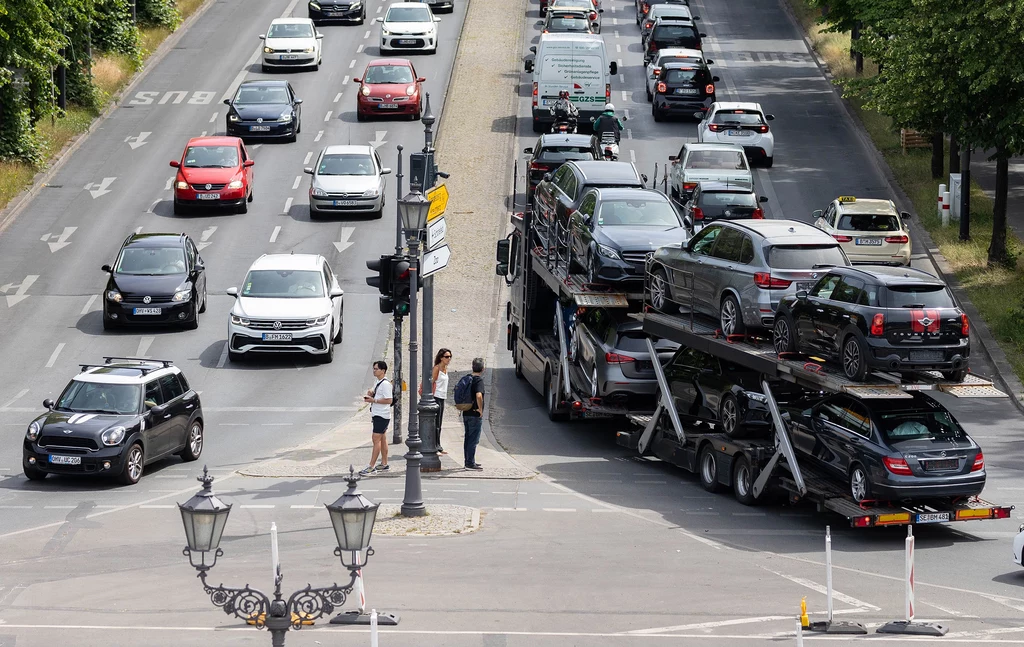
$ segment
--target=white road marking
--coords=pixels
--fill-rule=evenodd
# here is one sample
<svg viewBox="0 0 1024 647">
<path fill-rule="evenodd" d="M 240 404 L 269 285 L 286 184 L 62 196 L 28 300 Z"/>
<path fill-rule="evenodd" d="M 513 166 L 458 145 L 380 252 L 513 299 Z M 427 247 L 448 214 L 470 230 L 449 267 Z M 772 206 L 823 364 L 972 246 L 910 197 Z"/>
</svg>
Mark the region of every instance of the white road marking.
<svg viewBox="0 0 1024 647">
<path fill-rule="evenodd" d="M 500 491 L 493 491 L 495 492 L 491 492 L 491 494 L 502 495 L 515 495 L 519 494 L 524 495 L 528 493 L 524 492 L 501 491 Z"/>
<path fill-rule="evenodd" d="M 160 203 L 160 199 L 155 199 L 151 205 L 147 208 L 147 213 L 154 213 L 155 206 Z"/>
<path fill-rule="evenodd" d="M 365 46 L 361 44 L 357 47 L 356 53 L 362 53 L 364 49 Z"/>
<path fill-rule="evenodd" d="M 313 154 L 312 150 L 306 154 L 306 155 L 303 162 L 303 165 L 308 165 L 310 161 Z M 320 131 L 321 135 L 323 131 Z M 318 136 L 319 138 L 319 133 Z"/>
<path fill-rule="evenodd" d="M 630 159 L 633 164 L 636 164 L 636 159 L 635 152 L 632 148 L 629 152 L 630 154 Z"/>
<path fill-rule="evenodd" d="M 622 49 L 620 44 L 616 44 L 616 49 L 617 53 L 621 53 Z"/>
<path fill-rule="evenodd" d="M 219 369 L 224 367 L 228 357 L 228 353 L 229 349 L 228 342 L 225 342 L 220 356 L 216 367 Z M 220 423 L 223 424 L 233 424 L 231 423 Z"/>
<path fill-rule="evenodd" d="M 665 484 L 668 482 L 664 480 L 636 480 L 635 483 L 638 484 Z"/>
<path fill-rule="evenodd" d="M 384 138 L 388 131 L 375 131 L 375 140 L 368 142 L 372 147 L 377 148 L 388 142 Z"/>
<path fill-rule="evenodd" d="M 377 12 L 375 13 L 381 13 L 383 6 L 378 6 Z"/>
<path fill-rule="evenodd" d="M 167 191 L 171 190 L 173 183 L 175 178 L 173 176 L 168 178 L 163 191 Z"/>
<path fill-rule="evenodd" d="M 283 213 L 287 214 L 291 212 L 290 211 L 293 201 L 293 198 L 289 196 L 286 200 Z"/>
<path fill-rule="evenodd" d="M 49 358 L 45 366 L 47 368 L 52 368 L 54 365 L 61 351 L 62 351 L 66 344 L 62 342 L 58 344 L 53 352 Z"/>
<path fill-rule="evenodd" d="M 124 141 L 129 144 L 132 150 L 134 150 L 148 143 L 144 140 L 153 132 L 143 131 L 137 136 L 132 136 L 126 137 Z"/>
<path fill-rule="evenodd" d="M 828 594 L 825 586 L 816 582 L 802 578 L 789 575 L 759 565 L 760 568 L 799 585 L 815 591 L 823 595 Z M 833 588 L 833 598 L 852 606 L 879 612 L 879 607 L 834 590 Z"/>
<path fill-rule="evenodd" d="M 613 33 L 615 38 L 619 38 L 620 37 L 620 33 L 619 30 L 615 29 Z M 614 6 L 613 9 L 614 11 Z"/>
<path fill-rule="evenodd" d="M 211 123 L 215 122 L 217 118 L 219 113 L 218 112 L 214 112 L 209 121 Z"/>
<path fill-rule="evenodd" d="M 500 507 L 496 507 L 491 510 L 498 511 L 520 511 L 525 512 L 529 509 L 525 508 L 518 508 Z"/>
<path fill-rule="evenodd" d="M 98 183 L 90 183 L 84 186 L 84 190 L 88 190 L 94 199 L 95 199 L 111 192 L 108 188 L 117 178 L 116 176 L 112 177 L 104 177 L 102 181 Z"/>
<path fill-rule="evenodd" d="M 92 306 L 98 297 L 98 295 L 94 294 L 89 298 L 79 314 L 83 315 L 88 314 L 91 310 Z"/>
<path fill-rule="evenodd" d="M 314 139 L 314 142 L 319 142 L 321 138 L 323 135 L 324 131 L 320 130 L 317 134 Z"/>
<path fill-rule="evenodd" d="M 144 336 L 140 339 L 137 351 L 134 356 L 143 358 L 148 357 L 146 354 L 149 350 L 150 347 L 155 340 L 155 336 Z"/>
<path fill-rule="evenodd" d="M 370 37 L 371 31 L 369 30 L 367 30 L 362 38 L 367 39 Z M 378 13 L 380 9 L 381 8 L 378 8 Z"/>
<path fill-rule="evenodd" d="M 324 122 L 329 122 L 332 115 L 333 111 L 328 111 L 325 116 L 324 118 Z"/>
<path fill-rule="evenodd" d="M 176 506 L 173 505 L 161 504 L 145 504 L 137 506 L 141 509 L 172 509 Z"/>
<path fill-rule="evenodd" d="M 144 227 L 140 226 L 135 229 L 135 234 L 137 235 L 142 233 L 143 228 Z"/>
<path fill-rule="evenodd" d="M 291 505 L 290 508 L 293 509 L 315 509 L 320 507 L 321 506 L 313 505 Z"/>
<path fill-rule="evenodd" d="M 207 247 L 212 244 L 209 240 L 218 228 L 217 226 L 209 226 L 202 232 L 200 241 L 196 245 L 198 250 L 201 251 Z"/>
<path fill-rule="evenodd" d="M 78 506 L 66 505 L 50 505 L 48 506 L 43 506 L 44 509 L 69 509 L 73 510 Z"/>
<path fill-rule="evenodd" d="M 12 289 L 15 289 L 15 294 L 6 295 L 7 306 L 11 307 L 31 296 L 25 293 L 29 289 L 39 277 L 39 275 L 27 275 L 25 279 L 19 284 L 10 283 L 0 286 L 0 291 L 5 293 Z"/>
<path fill-rule="evenodd" d="M 333 243 L 339 253 L 343 252 L 346 249 L 354 244 L 354 243 L 349 240 L 356 229 L 353 227 L 342 227 L 340 233 L 339 241 Z"/>
<path fill-rule="evenodd" d="M 241 504 L 239 507 L 242 509 L 272 509 L 276 507 L 274 504 Z"/>
<path fill-rule="evenodd" d="M 624 110 L 624 116 L 627 118 L 625 119 L 629 119 L 629 110 L 630 109 L 626 108 Z"/>
<path fill-rule="evenodd" d="M 624 90 L 622 92 L 621 90 L 622 101 L 625 102 L 629 102 L 630 100 L 630 93 Z"/>
<path fill-rule="evenodd" d="M 261 426 L 291 426 L 294 424 L 290 422 L 278 422 L 276 423 L 261 423 Z"/>
<path fill-rule="evenodd" d="M 576 508 L 543 508 L 542 510 L 546 512 L 576 512 Z"/>
<path fill-rule="evenodd" d="M 296 190 L 299 186 L 300 183 L 302 179 L 302 176 L 296 176 L 296 177 L 293 183 L 292 190 Z"/>
<path fill-rule="evenodd" d="M 624 74 L 619 74 L 619 77 L 620 83 L 625 83 L 625 79 Z"/>
<path fill-rule="evenodd" d="M 276 225 L 270 237 L 269 242 L 271 243 L 275 243 L 280 232 L 282 227 Z"/>
<path fill-rule="evenodd" d="M 0 509 L 8 510 L 25 509 L 32 509 L 33 506 L 25 505 L 0 505 Z"/>
<path fill-rule="evenodd" d="M 208 134 L 208 131 L 205 131 L 205 130 L 201 132 L 201 136 L 204 137 Z"/>
<path fill-rule="evenodd" d="M 343 86 L 348 84 L 350 76 L 346 75 L 343 80 L 342 83 Z"/>
<path fill-rule="evenodd" d="M 615 513 L 619 510 L 605 508 L 596 508 L 591 510 L 592 513 Z"/>
<path fill-rule="evenodd" d="M 354 58 L 350 63 L 349 68 L 350 69 L 354 68 L 356 60 L 355 62 Z"/>
<path fill-rule="evenodd" d="M 29 392 L 29 389 L 23 389 L 8 402 L 1 407 L 0 409 L 7 409 L 17 401 Z"/>
<path fill-rule="evenodd" d="M 633 139 L 633 137 L 631 129 L 628 129 L 626 130 L 627 134 L 627 139 Z"/>
<path fill-rule="evenodd" d="M 720 621 L 716 621 L 674 626 L 635 630 L 623 632 L 624 635 L 634 635 L 657 634 L 687 630 L 698 629 L 708 629 L 726 626 L 767 622 L 772 621 L 792 619 L 790 616 L 761 616 L 763 617 L 741 618 Z"/>
<path fill-rule="evenodd" d="M 342 93 L 340 92 L 338 93 L 337 93 L 333 101 L 335 103 L 339 102 L 342 96 Z"/>
</svg>

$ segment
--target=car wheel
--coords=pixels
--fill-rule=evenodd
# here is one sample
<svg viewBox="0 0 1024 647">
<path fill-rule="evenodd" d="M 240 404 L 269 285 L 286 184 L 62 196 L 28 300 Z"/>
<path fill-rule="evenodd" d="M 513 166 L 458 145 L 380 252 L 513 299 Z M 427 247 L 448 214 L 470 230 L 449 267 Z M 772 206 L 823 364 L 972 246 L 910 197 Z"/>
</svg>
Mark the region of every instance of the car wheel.
<svg viewBox="0 0 1024 647">
<path fill-rule="evenodd" d="M 776 353 L 781 356 L 785 353 L 791 353 L 796 352 L 796 346 L 793 331 L 793 322 L 787 314 L 777 316 L 773 330 L 773 343 Z"/>
<path fill-rule="evenodd" d="M 945 371 L 941 372 L 943 379 L 953 382 L 962 383 L 965 379 L 968 373 L 966 368 L 949 371 Z"/>
<path fill-rule="evenodd" d="M 568 343 L 568 361 L 573 362 L 578 357 L 579 341 L 579 336 L 578 327 L 574 327 Z"/>
<path fill-rule="evenodd" d="M 547 406 L 548 416 L 551 421 L 565 421 L 568 417 L 566 413 L 558 410 L 558 398 L 553 389 L 553 380 L 550 372 L 545 372 L 545 399 Z"/>
<path fill-rule="evenodd" d="M 338 325 L 338 330 L 333 340 L 335 344 L 340 344 L 343 340 L 343 334 L 344 326 L 343 322 Z"/>
<path fill-rule="evenodd" d="M 856 502 L 860 503 L 872 500 L 871 489 L 871 485 L 866 472 L 863 467 L 858 464 L 851 469 L 849 483 L 851 495 Z"/>
<path fill-rule="evenodd" d="M 656 107 L 652 106 L 652 115 L 655 122 L 663 122 L 663 115 Z"/>
<path fill-rule="evenodd" d="M 245 359 L 245 353 L 228 350 L 228 359 L 230 362 L 237 363 L 243 362 Z"/>
<path fill-rule="evenodd" d="M 364 9 L 359 18 L 357 24 L 361 25 L 364 24 L 366 17 L 365 9 Z"/>
<path fill-rule="evenodd" d="M 701 485 L 707 492 L 714 493 L 719 492 L 722 487 L 718 480 L 718 467 L 714 449 L 710 443 L 705 443 L 701 451 L 698 462 Z"/>
<path fill-rule="evenodd" d="M 180 203 L 176 199 L 173 203 L 173 215 L 182 215 L 186 213 L 186 207 Z"/>
<path fill-rule="evenodd" d="M 649 282 L 649 291 L 648 300 L 653 308 L 661 312 L 665 312 L 670 303 L 670 299 L 669 284 L 664 269 L 659 266 L 652 271 Z"/>
<path fill-rule="evenodd" d="M 863 381 L 867 373 L 866 352 L 863 344 L 856 335 L 851 334 L 845 340 L 842 347 L 842 363 L 844 374 L 850 379 L 858 382 Z"/>
<path fill-rule="evenodd" d="M 286 140 L 287 143 L 294 143 L 297 141 L 298 127 L 297 125 L 296 129 Z"/>
<path fill-rule="evenodd" d="M 198 313 L 205 313 L 207 309 L 208 296 L 205 287 L 203 292 L 201 305 Z"/>
<path fill-rule="evenodd" d="M 418 110 L 413 116 L 412 121 L 418 121 L 420 120 L 422 115 Z"/>
<path fill-rule="evenodd" d="M 764 162 L 764 166 L 767 168 L 771 168 L 773 165 L 773 156 L 769 157 L 767 157 Z"/>
<path fill-rule="evenodd" d="M 102 319 L 103 330 L 108 331 L 117 330 L 118 326 L 113 320 L 109 319 L 105 316 L 103 316 Z"/>
<path fill-rule="evenodd" d="M 145 457 L 143 448 L 141 444 L 137 442 L 130 447 L 125 456 L 125 461 L 119 479 L 124 485 L 133 485 L 139 482 L 144 470 L 144 461 Z"/>
<path fill-rule="evenodd" d="M 328 341 L 328 348 L 326 353 L 317 356 L 320 363 L 323 364 L 327 364 L 332 363 L 334 358 L 335 352 L 335 345 L 333 339 Z"/>
<path fill-rule="evenodd" d="M 733 295 L 727 294 L 722 301 L 720 309 L 720 324 L 723 335 L 737 335 L 745 333 L 745 328 L 742 317 L 742 312 L 738 302 Z"/>
<path fill-rule="evenodd" d="M 179 454 L 183 461 L 190 462 L 197 460 L 200 456 L 202 452 L 204 444 L 204 433 L 202 421 L 197 419 L 190 424 L 185 447 Z"/>
<path fill-rule="evenodd" d="M 367 117 L 362 112 L 357 109 L 357 120 L 358 122 L 362 122 L 366 121 Z"/>
<path fill-rule="evenodd" d="M 753 490 L 754 477 L 749 461 L 746 457 L 741 455 L 735 459 L 734 463 L 732 480 L 734 495 L 737 501 L 744 505 L 750 506 L 756 504 L 757 500 L 754 495 Z"/>
<path fill-rule="evenodd" d="M 598 271 L 592 254 L 588 254 L 586 264 L 587 281 L 592 284 L 599 281 Z"/>
<path fill-rule="evenodd" d="M 47 477 L 47 473 L 34 466 L 26 464 L 23 464 L 23 471 L 27 479 L 34 481 L 39 481 L 44 479 Z"/>
<path fill-rule="evenodd" d="M 246 200 L 250 203 L 252 203 L 254 199 L 254 193 L 251 189 Z"/>
<path fill-rule="evenodd" d="M 266 65 L 265 64 L 261 64 L 261 72 L 265 73 L 269 73 L 270 72 L 270 68 Z"/>
<path fill-rule="evenodd" d="M 726 435 L 734 438 L 740 436 L 740 415 L 738 403 L 734 395 L 730 394 L 726 394 L 722 399 L 719 406 L 719 425 L 721 429 Z"/>
<path fill-rule="evenodd" d="M 591 380 L 591 397 L 596 398 L 600 397 L 599 381 L 599 377 L 598 372 L 596 366 L 592 369 Z"/>
</svg>

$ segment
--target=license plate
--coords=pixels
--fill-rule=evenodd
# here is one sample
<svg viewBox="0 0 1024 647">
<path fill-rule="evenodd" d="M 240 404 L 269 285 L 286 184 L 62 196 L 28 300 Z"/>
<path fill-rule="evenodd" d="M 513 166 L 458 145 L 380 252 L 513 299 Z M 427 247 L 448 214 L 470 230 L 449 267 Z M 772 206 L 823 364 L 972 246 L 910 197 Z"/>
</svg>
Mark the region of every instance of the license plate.
<svg viewBox="0 0 1024 647">
<path fill-rule="evenodd" d="M 916 523 L 928 523 L 945 522 L 950 520 L 950 515 L 947 511 L 943 513 L 925 513 L 916 515 Z"/>
<path fill-rule="evenodd" d="M 281 55 L 281 60 L 294 60 L 298 58 L 298 55 L 292 54 Z"/>
<path fill-rule="evenodd" d="M 952 459 L 922 460 L 920 461 L 925 471 L 953 470 L 959 468 L 959 460 L 954 458 Z"/>
<path fill-rule="evenodd" d="M 353 200 L 333 200 L 333 206 L 355 206 L 357 203 Z"/>
<path fill-rule="evenodd" d="M 217 200 L 221 197 L 219 193 L 199 193 L 196 197 L 200 200 Z"/>
<path fill-rule="evenodd" d="M 262 337 L 263 341 L 292 341 L 292 333 L 263 333 Z"/>
<path fill-rule="evenodd" d="M 924 361 L 941 362 L 944 358 L 944 351 L 928 350 L 910 350 L 910 361 Z"/>
<path fill-rule="evenodd" d="M 699 89 L 687 88 L 676 88 L 674 93 L 678 95 L 695 95 L 699 93 Z"/>
<path fill-rule="evenodd" d="M 397 41 L 397 44 L 402 45 L 413 45 L 417 42 L 416 41 L 415 39 L 401 39 Z"/>
<path fill-rule="evenodd" d="M 381 103 L 383 104 L 379 104 L 379 108 L 384 109 L 396 109 L 399 107 L 398 104 L 392 103 L 387 103 L 389 104 Z"/>
<path fill-rule="evenodd" d="M 133 308 L 133 315 L 160 315 L 162 312 L 162 308 Z"/>
<path fill-rule="evenodd" d="M 728 130 L 727 133 L 728 136 L 747 136 L 751 134 L 749 131 L 741 130 Z"/>
<path fill-rule="evenodd" d="M 653 363 L 649 360 L 637 360 L 635 363 L 635 369 L 638 371 L 644 371 L 653 370 Z"/>
<path fill-rule="evenodd" d="M 343 15 L 339 12 L 324 12 L 325 17 L 335 17 L 341 15 Z"/>
<path fill-rule="evenodd" d="M 797 289 L 796 287 L 797 291 L 809 291 L 813 287 L 814 283 L 812 282 L 796 282 Z"/>
<path fill-rule="evenodd" d="M 254 125 L 250 127 L 250 132 L 270 132 L 270 125 Z"/>
<path fill-rule="evenodd" d="M 49 461 L 51 464 L 72 465 L 81 465 L 81 456 L 75 456 L 49 455 Z"/>
<path fill-rule="evenodd" d="M 883 241 L 881 238 L 858 238 L 854 241 L 856 245 L 874 246 L 881 246 Z"/>
</svg>

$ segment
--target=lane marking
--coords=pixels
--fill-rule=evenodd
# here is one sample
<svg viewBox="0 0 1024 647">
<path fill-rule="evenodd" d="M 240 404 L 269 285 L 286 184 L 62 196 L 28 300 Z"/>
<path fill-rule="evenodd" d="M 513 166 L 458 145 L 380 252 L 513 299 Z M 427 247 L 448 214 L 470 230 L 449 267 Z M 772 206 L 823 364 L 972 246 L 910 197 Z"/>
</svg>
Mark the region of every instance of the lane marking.
<svg viewBox="0 0 1024 647">
<path fill-rule="evenodd" d="M 225 341 L 222 351 L 217 364 L 216 368 L 220 369 L 224 367 L 228 357 L 229 346 L 227 341 Z M 231 424 L 229 423 L 220 423 L 223 424 Z"/>
<path fill-rule="evenodd" d="M 29 389 L 22 389 L 18 394 L 13 397 L 10 401 L 3 405 L 2 409 L 7 409 L 17 401 L 29 392 Z"/>
<path fill-rule="evenodd" d="M 297 190 L 302 179 L 302 176 L 296 176 L 296 177 L 293 183 L 292 190 Z"/>
<path fill-rule="evenodd" d="M 542 508 L 543 511 L 548 512 L 576 512 L 576 508 Z"/>
<path fill-rule="evenodd" d="M 239 507 L 242 509 L 272 509 L 276 507 L 274 504 L 241 504 Z"/>
<path fill-rule="evenodd" d="M 350 78 L 347 74 L 343 79 L 342 84 L 343 86 L 348 84 Z"/>
<path fill-rule="evenodd" d="M 148 357 L 147 353 L 150 347 L 155 340 L 155 336 L 143 336 L 140 340 L 135 357 L 146 358 Z"/>
<path fill-rule="evenodd" d="M 261 423 L 261 426 L 291 426 L 294 424 L 291 422 L 279 422 L 275 423 Z"/>
<path fill-rule="evenodd" d="M 168 191 L 172 189 L 173 182 L 175 178 L 173 176 L 168 178 L 164 188 L 164 191 Z"/>
<path fill-rule="evenodd" d="M 801 586 L 808 588 L 823 595 L 827 595 L 827 591 L 825 586 L 804 578 L 793 576 L 779 572 L 761 565 L 757 565 L 762 569 L 781 577 Z M 833 598 L 854 607 L 875 611 L 881 611 L 880 607 L 871 604 L 842 593 L 833 589 Z"/>
<path fill-rule="evenodd" d="M 209 123 L 211 123 L 215 122 L 217 118 L 219 113 L 218 112 L 214 112 L 209 121 Z"/>
<path fill-rule="evenodd" d="M 313 154 L 312 150 L 306 154 L 306 155 L 303 162 L 303 165 L 308 165 L 310 161 Z M 321 130 L 317 137 L 319 138 L 320 134 L 324 133 Z"/>
<path fill-rule="evenodd" d="M 269 243 L 275 243 L 280 232 L 282 227 L 279 225 L 274 227 L 274 229 L 270 237 Z"/>
<path fill-rule="evenodd" d="M 148 208 L 146 213 L 154 213 L 155 206 L 160 203 L 160 199 L 159 198 L 155 200 L 154 200 Z"/>
<path fill-rule="evenodd" d="M 625 83 L 625 79 L 624 74 L 619 74 L 619 79 L 620 83 Z"/>
<path fill-rule="evenodd" d="M 329 122 L 333 111 L 328 111 L 325 116 L 324 118 L 324 122 Z"/>
<path fill-rule="evenodd" d="M 350 63 L 349 68 L 350 69 L 354 68 L 356 60 L 355 62 L 354 58 Z"/>
<path fill-rule="evenodd" d="M 375 13 L 381 13 L 383 6 L 378 6 L 377 12 Z"/>
<path fill-rule="evenodd" d="M 229 90 L 221 99 L 222 103 L 225 99 L 231 100 L 234 94 L 234 90 L 244 79 L 248 73 L 249 69 L 261 55 L 263 48 L 262 42 L 252 54 L 239 72 L 229 85 Z M 299 0 L 292 0 L 281 15 L 280 18 L 286 18 L 290 17 Z"/>
<path fill-rule="evenodd" d="M 636 159 L 635 150 L 631 149 L 630 150 L 630 158 L 631 162 L 635 165 L 636 163 Z"/>
<path fill-rule="evenodd" d="M 290 211 L 293 201 L 293 199 L 294 198 L 290 197 L 286 199 L 283 213 L 287 214 L 291 212 Z"/>
<path fill-rule="evenodd" d="M 621 90 L 622 100 L 624 102 L 629 102 L 630 100 L 630 93 L 624 90 L 622 92 Z"/>
<path fill-rule="evenodd" d="M 500 507 L 496 507 L 491 509 L 494 511 L 502 511 L 525 512 L 529 510 L 526 508 L 516 508 Z"/>
<path fill-rule="evenodd" d="M 337 93 L 333 100 L 334 104 L 335 103 L 339 102 L 342 96 L 342 93 L 340 92 L 338 93 Z"/>
<path fill-rule="evenodd" d="M 317 134 L 314 139 L 314 142 L 319 142 L 321 138 L 323 135 L 324 131 L 320 130 Z"/>
<path fill-rule="evenodd" d="M 616 49 L 617 53 L 621 53 L 622 49 L 620 44 L 616 44 Z"/>
<path fill-rule="evenodd" d="M 47 368 L 52 368 L 54 365 L 61 351 L 62 351 L 66 344 L 62 342 L 58 344 L 53 352 L 49 358 L 45 366 Z"/>
<path fill-rule="evenodd" d="M 370 36 L 371 32 L 372 31 L 368 30 L 364 33 L 363 39 L 368 39 Z M 378 8 L 378 13 L 380 10 L 380 8 Z"/>
<path fill-rule="evenodd" d="M 361 44 L 357 47 L 356 53 L 358 54 L 363 52 L 365 46 Z"/>
<path fill-rule="evenodd" d="M 98 295 L 94 294 L 89 298 L 79 314 L 83 315 L 88 314 L 91 310 L 92 306 L 98 297 Z"/>
<path fill-rule="evenodd" d="M 290 508 L 293 509 L 315 509 L 321 506 L 313 505 L 291 505 Z"/>
<path fill-rule="evenodd" d="M 682 625 L 627 631 L 621 633 L 624 635 L 641 635 L 662 633 L 696 629 L 708 629 L 720 627 L 767 622 L 781 620 L 789 620 L 792 616 L 761 616 L 763 617 L 741 618 L 719 621 L 706 622 Z"/>
<path fill-rule="evenodd" d="M 31 509 L 33 508 L 33 506 L 27 505 L 0 505 L 0 509 L 8 510 Z"/>
</svg>

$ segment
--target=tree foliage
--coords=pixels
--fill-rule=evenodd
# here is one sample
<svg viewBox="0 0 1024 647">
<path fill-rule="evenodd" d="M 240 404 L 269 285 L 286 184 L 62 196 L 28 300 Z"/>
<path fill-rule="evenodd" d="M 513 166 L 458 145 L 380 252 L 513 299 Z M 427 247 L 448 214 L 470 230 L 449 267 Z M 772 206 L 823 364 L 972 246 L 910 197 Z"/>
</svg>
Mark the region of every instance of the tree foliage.
<svg viewBox="0 0 1024 647">
<path fill-rule="evenodd" d="M 140 58 L 139 45 L 139 32 L 132 19 L 131 6 L 127 0 L 95 0 L 95 11 L 92 29 L 92 44 L 100 50 L 128 55 L 136 58 Z"/>
<path fill-rule="evenodd" d="M 181 18 L 174 0 L 136 0 L 136 14 L 138 22 L 143 25 L 165 27 L 169 29 L 177 28 Z"/>
</svg>

